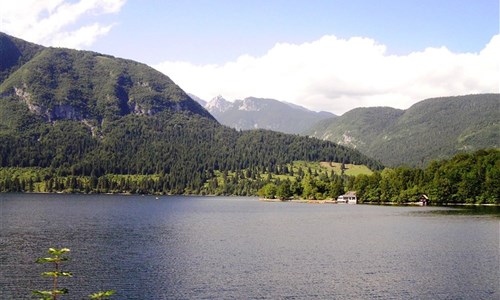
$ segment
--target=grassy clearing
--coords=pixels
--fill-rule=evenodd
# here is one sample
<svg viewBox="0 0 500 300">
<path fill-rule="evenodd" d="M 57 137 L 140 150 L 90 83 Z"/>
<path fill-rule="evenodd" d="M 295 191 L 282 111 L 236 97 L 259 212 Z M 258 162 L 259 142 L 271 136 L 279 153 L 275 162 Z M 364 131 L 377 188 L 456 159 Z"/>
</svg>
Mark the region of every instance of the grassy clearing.
<svg viewBox="0 0 500 300">
<path fill-rule="evenodd" d="M 287 179 L 294 181 L 300 169 L 305 172 L 309 171 L 313 174 L 329 174 L 333 171 L 337 175 L 341 175 L 341 168 L 342 164 L 334 162 L 316 162 L 298 161 L 294 161 L 293 163 L 287 165 L 289 169 L 293 171 L 294 176 L 288 175 L 279 175 L 273 174 L 273 178 L 279 178 L 280 180 Z M 368 175 L 374 174 L 368 167 L 364 165 L 345 164 L 346 168 L 344 174 L 350 176 L 356 176 L 361 174 Z M 268 175 L 266 174 L 261 174 L 260 177 L 262 179 L 266 179 Z"/>
<path fill-rule="evenodd" d="M 346 166 L 345 175 L 354 176 L 360 175 L 362 174 L 367 175 L 371 175 L 373 172 L 367 166 L 363 165 L 345 164 L 345 168 Z M 341 168 L 342 164 L 341 163 L 329 162 L 322 162 L 320 163 L 321 167 L 326 168 L 330 170 L 334 170 L 335 174 L 341 175 Z"/>
</svg>

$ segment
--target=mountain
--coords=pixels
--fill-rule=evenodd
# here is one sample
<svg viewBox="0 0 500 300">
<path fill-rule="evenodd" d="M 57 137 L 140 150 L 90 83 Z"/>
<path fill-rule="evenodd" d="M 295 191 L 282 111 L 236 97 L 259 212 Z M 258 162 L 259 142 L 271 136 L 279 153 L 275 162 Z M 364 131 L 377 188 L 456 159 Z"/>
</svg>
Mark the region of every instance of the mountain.
<svg viewBox="0 0 500 300">
<path fill-rule="evenodd" d="M 45 48 L 11 39 L 12 43 L 3 34 L 1 43 L 2 63 L 1 71 L 4 77 L 0 86 L 0 94 L 16 98 L 25 103 L 32 112 L 50 121 L 58 119 L 93 120 L 100 122 L 105 118 L 116 118 L 130 113 L 152 115 L 164 110 L 187 111 L 211 118 L 210 114 L 176 85 L 166 76 L 144 64 L 86 51 L 78 51 L 61 48 Z M 25 47 L 15 47 L 16 43 Z"/>
<path fill-rule="evenodd" d="M 232 102 L 227 101 L 221 96 L 217 96 L 204 105 L 204 106 L 220 123 L 239 130 L 260 129 L 267 129 L 285 133 L 300 134 L 321 120 L 336 117 L 332 114 L 327 112 L 315 112 L 297 105 L 272 99 L 250 97 Z"/>
<path fill-rule="evenodd" d="M 219 115 L 224 113 L 229 110 L 233 107 L 232 103 L 226 100 L 221 96 L 219 95 L 211 100 L 211 101 L 207 102 L 204 107 L 213 115 Z"/>
<path fill-rule="evenodd" d="M 335 119 L 324 120 L 308 131 L 309 135 L 355 148 L 389 166 L 407 165 L 414 166 L 423 166 L 431 160 L 451 157 L 458 152 L 475 150 L 485 148 L 500 148 L 500 94 L 480 94 L 462 96 L 435 98 L 425 100 L 417 103 L 405 111 L 387 107 L 356 108 Z"/>
<path fill-rule="evenodd" d="M 325 141 L 264 130 L 241 132 L 219 124 L 211 114 L 195 101 L 165 75 L 141 63 L 92 52 L 40 46 L 0 33 L 0 70 L 2 77 L 0 84 L 0 168 L 42 168 L 60 176 L 88 176 L 99 179 L 102 186 L 110 184 L 103 176 L 112 174 L 141 175 L 157 174 L 155 183 L 145 182 L 149 186 L 160 184 L 153 189 L 169 193 L 197 193 L 219 172 L 240 172 L 245 169 L 254 174 L 260 174 L 296 160 L 317 161 L 354 162 L 366 165 L 373 169 L 381 169 L 382 165 L 357 151 Z M 130 187 L 131 190 L 145 190 L 138 187 Z M 8 184 L 0 179 L 0 186 Z"/>
<path fill-rule="evenodd" d="M 386 128 L 392 124 L 402 115 L 404 111 L 388 107 L 375 107 L 371 108 L 356 108 L 339 117 L 322 120 L 308 132 L 311 135 L 319 137 L 326 140 L 335 140 L 335 142 L 355 148 L 364 149 L 376 140 L 378 135 Z"/>
</svg>

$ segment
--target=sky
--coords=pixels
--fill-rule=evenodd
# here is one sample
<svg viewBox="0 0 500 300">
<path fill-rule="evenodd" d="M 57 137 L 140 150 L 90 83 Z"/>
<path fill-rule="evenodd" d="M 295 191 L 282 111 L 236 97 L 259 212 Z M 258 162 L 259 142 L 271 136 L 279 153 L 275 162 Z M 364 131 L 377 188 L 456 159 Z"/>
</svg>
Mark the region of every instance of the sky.
<svg viewBox="0 0 500 300">
<path fill-rule="evenodd" d="M 271 98 L 296 104 L 317 111 L 329 111 L 340 115 L 354 107 L 387 106 L 404 109 L 426 98 L 490 92 L 500 93 L 500 63 L 499 0 L 263 0 L 6 0 L 0 0 L 0 31 L 42 45 L 95 51 L 146 63 L 167 75 L 184 90 L 206 100 L 219 95 L 230 101 L 250 97 Z"/>
</svg>

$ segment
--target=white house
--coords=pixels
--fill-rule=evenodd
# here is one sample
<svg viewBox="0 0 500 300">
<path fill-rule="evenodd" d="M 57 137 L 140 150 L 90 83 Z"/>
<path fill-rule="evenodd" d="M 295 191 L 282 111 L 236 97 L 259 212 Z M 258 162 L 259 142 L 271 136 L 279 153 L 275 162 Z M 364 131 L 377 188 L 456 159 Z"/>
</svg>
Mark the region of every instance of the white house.
<svg viewBox="0 0 500 300">
<path fill-rule="evenodd" d="M 350 191 L 343 195 L 340 195 L 337 199 L 337 203 L 342 203 L 357 204 L 357 200 L 356 193 L 355 191 Z"/>
</svg>

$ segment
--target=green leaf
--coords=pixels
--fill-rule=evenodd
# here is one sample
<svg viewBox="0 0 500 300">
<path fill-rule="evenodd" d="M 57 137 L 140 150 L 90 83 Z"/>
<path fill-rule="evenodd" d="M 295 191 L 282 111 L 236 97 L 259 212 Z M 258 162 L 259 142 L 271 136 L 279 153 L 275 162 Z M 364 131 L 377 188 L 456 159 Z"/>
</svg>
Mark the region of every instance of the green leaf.
<svg viewBox="0 0 500 300">
<path fill-rule="evenodd" d="M 42 300 L 52 300 L 54 295 L 59 295 L 66 294 L 68 293 L 68 289 L 64 288 L 63 289 L 57 290 L 52 290 L 48 291 L 44 290 L 36 290 L 31 292 L 35 295 L 42 296 Z"/>
<path fill-rule="evenodd" d="M 58 272 L 55 272 L 51 271 L 49 272 L 45 272 L 41 273 L 42 276 L 49 277 L 58 277 L 58 273 L 57 275 Z"/>
<path fill-rule="evenodd" d="M 54 258 L 50 257 L 52 258 L 39 258 L 34 262 L 39 263 L 46 263 L 59 261 L 59 259 L 58 258 Z"/>
<path fill-rule="evenodd" d="M 109 290 L 107 291 L 100 291 L 96 293 L 94 293 L 90 295 L 89 296 L 90 299 L 97 299 L 102 300 L 107 299 L 104 297 L 109 297 L 116 293 L 117 292 L 113 290 Z"/>
<path fill-rule="evenodd" d="M 48 253 L 56 256 L 59 256 L 65 253 L 70 252 L 70 249 L 66 248 L 57 249 L 53 248 L 49 248 Z"/>
<path fill-rule="evenodd" d="M 68 277 L 72 277 L 72 273 L 70 272 L 59 272 L 52 271 L 48 272 L 44 272 L 40 274 L 43 276 L 50 277 L 58 277 L 63 276 Z"/>
<path fill-rule="evenodd" d="M 52 296 L 52 291 L 36 290 L 31 292 L 35 295 L 44 296 Z"/>
</svg>

